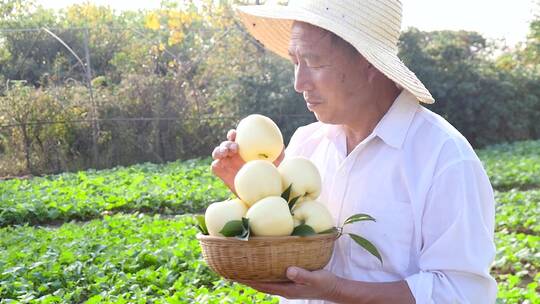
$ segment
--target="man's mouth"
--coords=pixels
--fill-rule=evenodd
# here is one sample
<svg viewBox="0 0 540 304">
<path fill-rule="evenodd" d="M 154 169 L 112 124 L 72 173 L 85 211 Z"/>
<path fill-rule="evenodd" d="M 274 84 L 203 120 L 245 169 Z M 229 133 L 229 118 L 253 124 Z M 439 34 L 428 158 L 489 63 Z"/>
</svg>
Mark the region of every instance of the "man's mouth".
<svg viewBox="0 0 540 304">
<path fill-rule="evenodd" d="M 308 97 L 304 96 L 304 98 L 306 102 L 306 103 L 311 104 L 318 104 L 322 103 L 322 100 L 318 98 L 312 97 Z"/>
<path fill-rule="evenodd" d="M 307 101 L 306 99 L 306 104 L 308 108 L 309 109 L 310 109 L 314 108 L 318 106 L 323 103 L 321 101 L 308 99 Z"/>
</svg>

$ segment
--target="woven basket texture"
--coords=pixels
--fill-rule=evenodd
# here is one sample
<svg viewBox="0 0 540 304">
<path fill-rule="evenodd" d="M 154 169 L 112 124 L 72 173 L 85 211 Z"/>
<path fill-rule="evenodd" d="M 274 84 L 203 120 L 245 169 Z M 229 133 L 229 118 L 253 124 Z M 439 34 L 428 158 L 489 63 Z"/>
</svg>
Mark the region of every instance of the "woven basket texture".
<svg viewBox="0 0 540 304">
<path fill-rule="evenodd" d="M 297 266 L 309 270 L 318 270 L 323 268 L 329 261 L 333 252 L 334 244 L 337 234 L 326 234 L 304 237 L 295 236 L 275 237 L 251 237 L 247 242 L 231 237 L 218 237 L 199 234 L 197 238 L 202 249 L 203 256 L 210 268 L 223 277 L 232 280 L 250 280 L 262 282 L 284 282 L 289 281 L 286 277 L 286 269 L 290 266 Z"/>
</svg>

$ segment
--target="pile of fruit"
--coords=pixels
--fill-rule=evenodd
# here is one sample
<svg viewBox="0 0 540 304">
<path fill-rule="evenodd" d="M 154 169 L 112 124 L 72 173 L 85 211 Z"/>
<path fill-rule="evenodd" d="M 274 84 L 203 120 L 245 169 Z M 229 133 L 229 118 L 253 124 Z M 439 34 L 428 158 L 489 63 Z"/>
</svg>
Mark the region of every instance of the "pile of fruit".
<svg viewBox="0 0 540 304">
<path fill-rule="evenodd" d="M 282 135 L 278 127 L 270 118 L 255 114 L 242 119 L 237 128 L 235 141 L 238 145 L 240 157 L 246 162 L 237 173 L 234 180 L 234 187 L 238 198 L 211 204 L 206 210 L 204 221 L 208 234 L 214 236 L 235 236 L 247 239 L 249 235 L 258 236 L 272 236 L 307 235 L 333 231 L 334 221 L 326 206 L 316 200 L 321 192 L 321 177 L 316 167 L 309 159 L 302 157 L 287 158 L 276 167 L 273 162 L 279 157 L 284 147 Z"/>
<path fill-rule="evenodd" d="M 322 184 L 321 177 L 317 168 L 309 159 L 302 157 L 287 157 L 280 163 L 275 161 L 280 157 L 284 147 L 282 135 L 278 127 L 270 118 L 255 114 L 242 119 L 237 127 L 235 141 L 238 145 L 238 153 L 245 162 L 234 176 L 234 188 L 236 195 L 234 199 L 213 203 L 208 206 L 204 216 L 198 216 L 199 228 L 203 235 L 198 237 L 203 248 L 203 254 L 211 268 L 225 277 L 235 279 L 250 279 L 270 281 L 284 279 L 286 268 L 294 264 L 312 270 L 324 268 L 332 253 L 334 241 L 343 234 L 343 226 L 361 221 L 376 221 L 369 214 L 356 214 L 347 218 L 341 226 L 334 226 L 334 220 L 325 205 L 317 200 L 321 192 Z M 382 262 L 382 258 L 375 246 L 365 238 L 352 233 L 346 233 L 359 245 L 376 257 Z M 267 266 L 267 271 L 262 272 L 261 265 L 247 267 L 249 271 L 240 275 L 238 264 L 242 264 L 246 260 L 256 260 L 261 259 L 270 261 Z M 314 247 L 310 250 L 320 250 L 320 260 L 300 259 L 308 242 Z M 292 259 L 272 260 L 272 252 L 286 250 Z M 250 236 L 258 237 L 252 242 L 238 242 L 233 240 L 249 241 Z M 267 256 L 254 258 L 249 255 L 260 255 L 263 251 Z M 214 237 L 213 241 L 209 240 L 206 235 Z M 242 252 L 244 256 L 238 257 L 238 252 Z M 283 247 L 282 242 L 289 242 Z M 300 236 L 304 241 L 296 239 Z M 305 264 L 297 264 L 301 260 Z M 321 237 L 309 237 L 317 235 Z"/>
</svg>

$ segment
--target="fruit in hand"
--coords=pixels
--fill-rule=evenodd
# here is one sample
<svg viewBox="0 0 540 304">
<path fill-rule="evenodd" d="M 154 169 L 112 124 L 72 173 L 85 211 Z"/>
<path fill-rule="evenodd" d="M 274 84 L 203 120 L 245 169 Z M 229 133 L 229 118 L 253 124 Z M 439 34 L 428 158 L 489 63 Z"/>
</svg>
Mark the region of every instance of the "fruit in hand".
<svg viewBox="0 0 540 304">
<path fill-rule="evenodd" d="M 317 233 L 327 230 L 334 227 L 334 221 L 331 215 L 326 206 L 319 202 L 315 201 L 303 201 L 303 202 L 296 204 L 292 211 L 294 220 L 294 225 L 295 227 L 303 223 L 311 227 Z"/>
<path fill-rule="evenodd" d="M 205 215 L 205 220 L 209 235 L 216 236 L 223 236 L 220 232 L 223 228 L 229 221 L 240 220 L 240 222 L 247 212 L 247 207 L 241 200 L 237 199 L 222 201 L 213 203 L 208 206 Z"/>
<path fill-rule="evenodd" d="M 251 206 L 256 202 L 268 196 L 279 196 L 282 191 L 282 184 L 281 177 L 278 170 L 271 162 L 260 160 L 255 160 L 244 164 L 240 170 L 237 173 L 234 180 L 234 185 L 239 198 L 249 206 Z"/>
<path fill-rule="evenodd" d="M 236 137 L 235 141 L 239 147 L 238 153 L 245 162 L 255 160 L 266 160 L 272 162 L 278 158 L 284 148 L 282 133 L 276 124 L 269 118 L 265 116 L 257 114 L 252 114 L 241 120 L 236 129 Z"/>
<path fill-rule="evenodd" d="M 294 222 L 286 200 L 279 196 L 271 196 L 262 199 L 249 208 L 246 214 L 246 218 L 248 218 L 251 231 L 255 236 L 287 236 L 291 234 L 294 228 Z"/>
<path fill-rule="evenodd" d="M 294 157 L 290 158 L 287 158 L 279 165 L 278 170 L 281 176 L 283 190 L 287 189 L 292 184 L 291 191 L 289 197 L 294 198 L 300 196 L 297 202 L 308 200 L 314 200 L 318 198 L 321 192 L 322 183 L 320 174 L 316 166 L 309 159 L 302 157 Z"/>
</svg>

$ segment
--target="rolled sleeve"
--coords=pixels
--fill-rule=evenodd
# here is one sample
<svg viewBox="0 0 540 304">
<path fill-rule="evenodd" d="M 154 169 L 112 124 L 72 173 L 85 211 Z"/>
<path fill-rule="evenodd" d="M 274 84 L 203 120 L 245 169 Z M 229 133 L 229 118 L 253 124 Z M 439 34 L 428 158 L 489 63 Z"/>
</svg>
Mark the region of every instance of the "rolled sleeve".
<svg viewBox="0 0 540 304">
<path fill-rule="evenodd" d="M 494 229 L 494 198 L 492 188 L 479 160 L 473 159 L 453 162 L 441 170 L 434 178 L 427 199 L 421 223 L 421 234 L 422 242 L 418 266 L 420 272 L 407 277 L 406 281 L 417 303 L 495 303 L 497 290 L 496 283 L 488 272 L 495 255 L 495 249 L 493 237 Z"/>
</svg>

